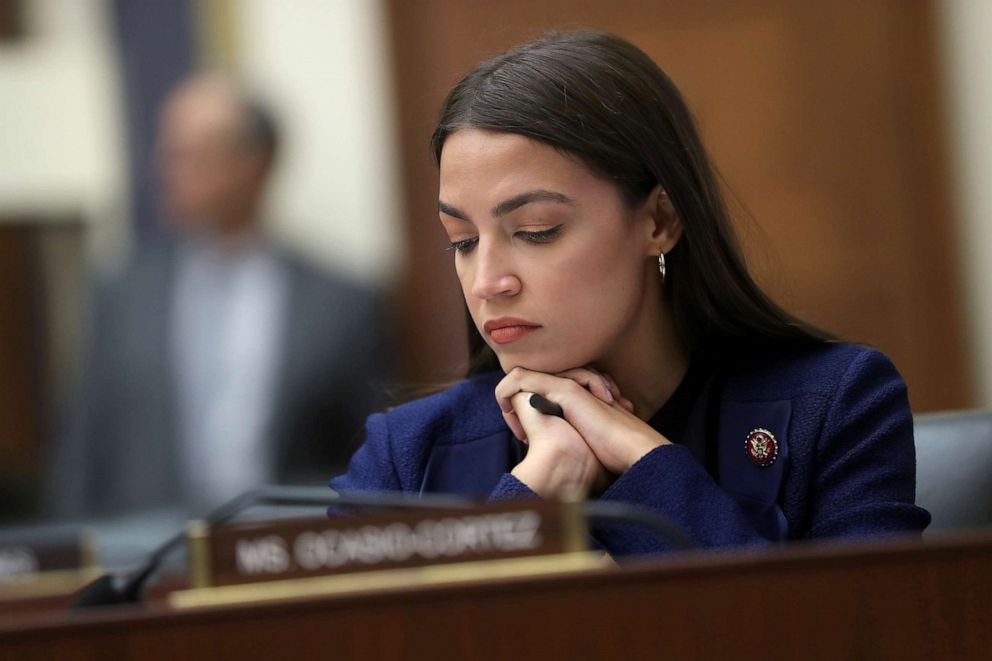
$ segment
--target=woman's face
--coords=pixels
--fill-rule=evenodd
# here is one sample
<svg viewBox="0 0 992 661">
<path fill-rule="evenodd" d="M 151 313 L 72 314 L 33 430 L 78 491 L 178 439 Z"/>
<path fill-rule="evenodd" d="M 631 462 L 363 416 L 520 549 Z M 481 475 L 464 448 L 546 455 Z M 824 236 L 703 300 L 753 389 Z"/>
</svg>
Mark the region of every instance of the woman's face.
<svg viewBox="0 0 992 661">
<path fill-rule="evenodd" d="M 625 351 L 636 351 L 638 331 L 647 315 L 656 314 L 661 301 L 649 281 L 658 277 L 650 258 L 651 214 L 625 203 L 618 188 L 577 160 L 542 143 L 514 134 L 464 128 L 447 137 L 441 157 L 439 206 L 440 218 L 454 250 L 456 271 L 474 323 L 507 372 L 516 366 L 552 373 L 587 365 L 598 365 Z"/>
</svg>

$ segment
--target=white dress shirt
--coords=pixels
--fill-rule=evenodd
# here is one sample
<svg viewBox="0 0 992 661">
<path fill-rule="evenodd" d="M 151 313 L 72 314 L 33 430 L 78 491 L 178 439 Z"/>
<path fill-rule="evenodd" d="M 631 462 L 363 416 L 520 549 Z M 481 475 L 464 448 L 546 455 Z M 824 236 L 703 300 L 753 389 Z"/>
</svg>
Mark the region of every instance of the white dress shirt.
<svg viewBox="0 0 992 661">
<path fill-rule="evenodd" d="M 188 488 L 188 502 L 209 508 L 245 490 L 257 487 L 271 480 L 271 450 L 266 443 L 281 362 L 288 275 L 278 260 L 261 243 L 221 247 L 202 241 L 186 243 L 179 252 L 170 332 L 178 398 L 180 465 Z"/>
</svg>

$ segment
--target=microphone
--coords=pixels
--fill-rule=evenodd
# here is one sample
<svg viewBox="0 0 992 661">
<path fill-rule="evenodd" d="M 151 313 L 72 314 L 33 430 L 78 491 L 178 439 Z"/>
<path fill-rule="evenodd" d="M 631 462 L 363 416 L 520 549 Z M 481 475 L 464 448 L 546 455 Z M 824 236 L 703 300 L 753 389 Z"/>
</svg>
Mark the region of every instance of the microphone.
<svg viewBox="0 0 992 661">
<path fill-rule="evenodd" d="M 583 503 L 583 511 L 590 524 L 594 521 L 605 523 L 630 523 L 649 529 L 655 533 L 661 538 L 671 543 L 676 551 L 694 550 L 697 546 L 685 532 L 676 524 L 665 517 L 644 508 L 617 501 L 590 500 Z"/>
<path fill-rule="evenodd" d="M 294 506 L 309 505 L 335 506 L 356 508 L 468 510 L 478 506 L 476 502 L 462 497 L 437 494 L 417 494 L 397 492 L 340 492 L 324 487 L 269 486 L 243 493 L 212 510 L 202 518 L 211 526 L 223 524 L 249 508 L 259 505 Z M 73 610 L 120 604 L 138 603 L 142 600 L 144 585 L 159 567 L 166 557 L 185 541 L 185 531 L 180 531 L 158 547 L 138 570 L 128 577 L 111 574 L 104 574 L 82 588 L 71 606 Z M 582 503 L 583 512 L 589 521 L 636 524 L 649 529 L 672 544 L 676 550 L 690 550 L 696 546 L 679 527 L 656 513 L 622 502 L 586 501 Z"/>
</svg>

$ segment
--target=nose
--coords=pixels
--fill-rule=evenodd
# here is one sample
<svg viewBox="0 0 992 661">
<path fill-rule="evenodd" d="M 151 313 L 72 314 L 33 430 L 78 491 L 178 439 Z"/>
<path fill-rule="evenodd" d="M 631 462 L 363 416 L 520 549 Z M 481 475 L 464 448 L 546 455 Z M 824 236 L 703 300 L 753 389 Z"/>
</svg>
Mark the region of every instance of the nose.
<svg viewBox="0 0 992 661">
<path fill-rule="evenodd" d="M 519 278 L 514 272 L 511 261 L 498 246 L 491 245 L 483 246 L 481 240 L 476 249 L 476 257 L 471 290 L 472 295 L 480 299 L 485 300 L 500 296 L 513 296 L 519 293 L 521 288 L 521 282 Z"/>
</svg>

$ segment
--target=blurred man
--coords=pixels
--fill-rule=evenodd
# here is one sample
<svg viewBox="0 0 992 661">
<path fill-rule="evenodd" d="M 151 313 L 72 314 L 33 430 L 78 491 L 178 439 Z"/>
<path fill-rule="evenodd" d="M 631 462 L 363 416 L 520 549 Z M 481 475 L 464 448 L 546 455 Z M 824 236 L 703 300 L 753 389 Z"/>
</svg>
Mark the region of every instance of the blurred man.
<svg viewBox="0 0 992 661">
<path fill-rule="evenodd" d="M 157 167 L 165 215 L 173 238 L 162 245 L 138 251 L 120 277 L 96 290 L 80 399 L 69 432 L 57 451 L 53 488 L 55 512 L 71 516 L 109 515 L 153 508 L 203 509 L 266 482 L 322 483 L 347 461 L 363 421 L 374 403 L 373 387 L 384 361 L 379 305 L 372 293 L 338 276 L 321 273 L 267 242 L 260 229 L 261 201 L 277 152 L 277 132 L 269 113 L 230 81 L 216 76 L 199 76 L 180 85 L 161 112 Z"/>
</svg>

